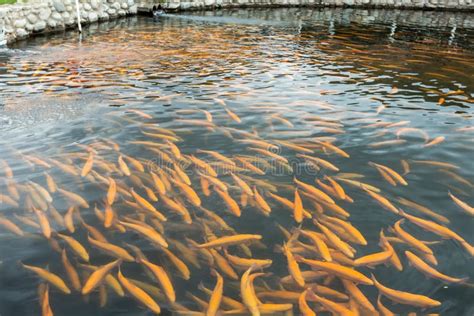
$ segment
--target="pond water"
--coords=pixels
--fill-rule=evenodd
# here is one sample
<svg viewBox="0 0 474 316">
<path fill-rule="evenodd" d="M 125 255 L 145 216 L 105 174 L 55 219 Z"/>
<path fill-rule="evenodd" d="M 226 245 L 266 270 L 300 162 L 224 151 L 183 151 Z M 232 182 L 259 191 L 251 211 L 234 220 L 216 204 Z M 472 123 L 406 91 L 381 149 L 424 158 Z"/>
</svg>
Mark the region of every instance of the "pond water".
<svg viewBox="0 0 474 316">
<path fill-rule="evenodd" d="M 152 312 L 127 294 L 123 298 L 103 284 L 86 297 L 75 290 L 65 269 L 60 250 L 64 248 L 83 285 L 91 271 L 63 236 L 72 236 L 90 255 L 89 265 L 100 266 L 118 257 L 91 244 L 99 231 L 106 240 L 136 256 L 130 245 L 137 246 L 152 263 L 162 266 L 172 280 L 176 294 L 175 304 L 138 282 L 161 307 L 163 314 L 206 310 L 193 295 L 208 303 L 208 294 L 200 290 L 200 283 L 212 290 L 217 282 L 210 268 L 216 269 L 224 278 L 224 296 L 241 302 L 239 280 L 246 269 L 229 262 L 223 249 L 198 250 L 193 242 L 201 244 L 218 237 L 237 234 L 259 234 L 262 240 L 227 247 L 228 253 L 242 258 L 271 259 L 273 264 L 262 271 L 269 273 L 254 279 L 255 292 L 264 303 L 293 303 L 293 314 L 300 314 L 296 297 L 304 288 L 288 279 L 287 259 L 280 249 L 285 243 L 296 258 L 321 260 L 321 252 L 298 229 L 314 232 L 331 250 L 333 263 L 353 267 L 355 259 L 377 252 L 389 252 L 379 240 L 382 229 L 403 265 L 402 272 L 390 264 L 395 255 L 372 267 L 360 265 L 354 269 L 390 288 L 426 296 L 443 304 L 427 309 L 382 296 L 381 304 L 398 314 L 474 315 L 473 258 L 474 154 L 474 31 L 468 28 L 434 27 L 389 19 L 396 11 L 278 9 L 274 10 L 241 10 L 164 16 L 158 20 L 141 16 L 86 29 L 80 41 L 74 32 L 30 39 L 0 52 L 0 182 L 0 315 L 38 315 L 41 311 L 37 287 L 43 280 L 20 264 L 44 268 L 61 277 L 72 290 L 69 296 L 50 285 L 49 299 L 54 315 L 146 315 Z M 345 308 L 358 309 L 362 316 L 376 313 L 356 302 L 348 289 L 331 273 L 316 280 L 307 279 L 305 287 Z M 470 279 L 448 284 L 424 274 L 408 261 L 404 251 L 409 251 L 445 275 Z M 124 276 L 161 288 L 141 263 L 125 262 L 119 267 Z M 407 218 L 397 210 L 449 227 L 459 237 L 449 238 L 426 230 Z M 171 255 L 134 229 L 123 227 L 124 223 L 156 230 L 166 239 Z M 377 310 L 378 289 L 373 284 L 358 286 Z M 401 237 L 404 232 L 427 243 L 432 257 Z M 308 294 L 308 304 L 323 315 L 332 309 Z M 356 242 L 343 223 L 351 223 L 365 238 L 367 245 Z M 132 193 L 132 189 L 168 219 L 162 222 Z M 307 215 L 299 224 L 299 208 L 293 209 L 296 187 Z M 112 206 L 106 204 L 112 178 L 118 189 Z M 188 279 L 171 259 L 173 255 L 190 269 Z M 311 271 L 311 265 L 299 261 L 301 271 Z M 443 20 L 443 13 L 431 13 L 431 18 Z M 290 207 L 278 201 L 277 195 L 290 201 Z M 228 302 L 221 303 L 223 310 L 233 310 Z M 153 172 L 164 184 L 164 189 L 152 177 Z M 355 19 L 362 14 L 367 22 Z M 398 221 L 402 231 L 393 228 Z M 226 225 L 211 215 L 217 214 Z M 117 277 L 117 267 L 110 274 Z"/>
</svg>

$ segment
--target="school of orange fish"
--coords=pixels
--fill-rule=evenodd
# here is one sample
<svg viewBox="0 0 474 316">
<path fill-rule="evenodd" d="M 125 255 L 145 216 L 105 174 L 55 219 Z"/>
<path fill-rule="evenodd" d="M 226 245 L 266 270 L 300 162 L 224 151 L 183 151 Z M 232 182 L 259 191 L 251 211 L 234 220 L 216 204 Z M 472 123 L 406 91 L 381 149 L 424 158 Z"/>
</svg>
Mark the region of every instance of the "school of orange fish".
<svg viewBox="0 0 474 316">
<path fill-rule="evenodd" d="M 262 102 L 252 107 L 269 127 L 284 126 L 284 131 L 276 129 L 267 138 L 244 124 L 238 109 L 231 106 L 232 93 L 215 96 L 209 109 L 176 109 L 177 118 L 170 123 L 159 125 L 152 109 L 136 106 L 127 98 L 115 102 L 128 105 L 106 115 L 106 122 L 127 126 L 127 133 L 136 139 L 122 142 L 103 137 L 64 148 L 56 155 L 7 148 L 17 168 L 42 174 L 33 180 L 19 181 L 7 158 L 0 157 L 0 181 L 5 189 L 0 194 L 0 232 L 41 241 L 57 254 L 49 259 L 61 262 L 61 269 L 35 265 L 24 259 L 18 264 L 38 280 L 38 307 L 42 316 L 53 316 L 55 307 L 49 298 L 70 295 L 105 308 L 111 296 L 133 298 L 137 305 L 155 314 L 171 311 L 177 315 L 313 315 L 329 313 L 335 315 L 395 315 L 391 308 L 395 303 L 404 305 L 415 315 L 434 315 L 443 302 L 419 293 L 394 288 L 372 269 L 382 264 L 397 272 L 410 268 L 441 283 L 473 287 L 466 275 L 448 275 L 439 268 L 435 246 L 448 240 L 456 243 L 468 258 L 474 256 L 473 242 L 451 227 L 449 218 L 415 201 L 387 193 L 385 188 L 395 186 L 411 192 L 410 177 L 414 168 L 432 168 L 457 183 L 444 192 L 454 208 L 468 216 L 474 216 L 474 207 L 469 204 L 474 184 L 459 173 L 462 167 L 445 161 L 404 159 L 394 166 L 372 161 L 366 162 L 381 180 L 376 185 L 366 180 L 366 175 L 340 167 L 334 160 L 353 158 L 337 136 L 345 134 L 345 123 L 334 115 L 332 104 L 322 101 L 295 101 L 294 107 L 303 104 L 329 112 L 319 115 L 299 110 L 304 122 L 314 127 L 322 135 L 301 136 L 296 121 L 285 116 L 286 107 Z M 133 50 L 115 50 L 116 63 L 87 51 L 89 44 L 84 42 L 82 67 L 88 71 L 74 71 L 75 62 L 40 63 L 34 74 L 45 94 L 59 94 L 65 88 L 108 86 L 116 73 L 140 81 L 150 75 L 141 63 L 152 62 L 157 72 L 171 70 L 185 73 L 193 63 L 185 60 L 190 56 L 204 63 L 226 57 L 238 60 L 252 58 L 252 40 L 242 39 L 237 50 L 229 43 L 239 31 L 232 27 L 224 37 L 220 30 L 182 34 L 181 30 L 165 33 L 160 39 L 148 31 L 127 36 L 131 47 L 144 39 L 176 44 L 188 35 L 199 44 L 186 48 L 137 47 Z M 433 136 L 405 121 L 386 121 L 379 116 L 387 109 L 384 100 L 379 100 L 381 105 L 366 117 L 356 119 L 363 130 L 376 131 L 379 138 L 368 144 L 369 149 L 395 148 L 408 142 L 408 135 L 421 135 L 421 148 L 428 150 L 445 142 L 445 136 Z M 351 212 L 368 201 L 372 203 L 367 212 L 385 213 L 395 220 L 389 225 L 378 228 L 378 238 L 370 241 L 351 221 Z M 343 43 L 363 68 L 402 69 L 400 64 L 388 65 L 383 56 L 370 56 L 363 53 L 364 46 L 347 42 L 349 34 L 332 36 L 333 48 Z M 194 149 L 180 146 L 191 133 L 202 133 L 202 138 L 218 134 L 241 150 L 237 153 L 213 150 L 194 142 Z M 246 230 L 246 214 L 265 220 L 277 212 L 284 215 L 285 222 L 274 221 L 269 229 L 281 235 L 280 239 L 266 238 L 266 233 Z M 444 91 L 426 88 L 426 93 L 435 96 L 439 105 L 449 102 L 474 102 L 463 90 Z M 212 63 L 198 74 L 203 77 L 223 70 Z M 268 176 L 278 172 L 290 175 L 288 182 L 275 182 Z M 167 102 L 178 95 L 156 96 L 151 91 L 150 98 Z M 456 133 L 472 134 L 474 126 L 456 127 Z M 404 62 L 423 66 L 427 61 L 417 56 Z M 222 50 L 210 50 L 206 42 L 210 37 Z M 191 279 L 204 274 L 211 276 L 201 282 Z M 133 84 L 123 82 L 123 88 L 135 92 Z M 370 253 L 364 248 L 375 245 L 379 251 Z M 285 265 L 284 274 L 273 266 Z M 182 59 L 179 64 L 172 61 L 177 55 Z M 134 155 L 123 148 L 136 148 Z M 432 73 L 433 77 L 444 79 L 442 74 Z M 399 92 L 394 86 L 388 96 Z M 318 49 L 326 49 L 322 40 Z M 364 196 L 362 202 L 352 196 Z M 132 59 L 128 68 L 121 67 Z M 95 71 L 97 63 L 104 67 Z M 414 76 L 400 75 L 408 80 Z"/>
<path fill-rule="evenodd" d="M 54 271 L 22 261 L 21 266 L 39 278 L 39 299 L 42 315 L 53 315 L 54 306 L 49 303 L 49 295 L 76 295 L 86 297 L 97 291 L 100 306 L 106 305 L 108 295 L 130 296 L 154 313 L 160 313 L 160 304 L 181 315 L 270 314 L 297 310 L 300 315 L 314 315 L 322 310 L 338 315 L 394 315 L 384 304 L 385 300 L 424 309 L 436 308 L 443 303 L 420 294 L 401 291 L 379 282 L 376 275 L 362 268 L 386 264 L 400 271 L 408 267 L 401 265 L 405 259 L 422 274 L 446 283 L 469 283 L 463 276 L 449 276 L 438 270 L 436 254 L 430 246 L 446 239 L 456 240 L 469 256 L 474 256 L 474 247 L 449 227 L 450 219 L 405 198 L 386 198 L 382 189 L 364 182 L 362 174 L 342 172 L 330 160 L 336 155 L 350 160 L 350 155 L 337 145 L 337 137 L 324 136 L 292 140 L 264 139 L 256 133 L 216 124 L 212 112 L 195 109 L 178 111 L 183 117 L 173 122 L 178 126 L 200 127 L 210 133 L 223 133 L 234 142 L 246 145 L 247 154 L 228 156 L 216 151 L 201 149 L 191 152 L 182 152 L 179 146 L 181 139 L 178 131 L 148 122 L 153 116 L 138 109 L 128 109 L 122 119 L 137 127 L 144 140 L 128 142 L 160 158 L 150 161 L 121 152 L 121 145 L 107 139 L 94 141 L 87 145 L 76 145 L 80 150 L 54 158 L 17 152 L 19 159 L 30 168 L 43 170 L 42 181 L 17 183 L 7 161 L 2 160 L 2 180 L 6 183 L 8 192 L 0 195 L 2 203 L 12 210 L 12 217 L 0 216 L 0 228 L 25 238 L 33 238 L 38 233 L 58 254 L 64 269 Z M 372 211 L 396 213 L 398 219 L 393 225 L 381 228 L 378 242 L 380 251 L 361 256 L 357 253 L 369 242 L 350 221 L 350 208 L 357 207 L 348 190 L 360 190 L 380 206 Z M 245 212 L 255 212 L 269 218 L 274 209 L 286 209 L 291 225 L 276 225 L 284 238 L 283 244 L 272 244 L 260 235 L 238 231 L 228 224 L 223 213 L 238 218 Z M 408 175 L 413 164 L 439 167 L 472 187 L 471 183 L 456 174 L 457 166 L 439 161 L 404 161 L 398 167 L 368 162 L 390 186 L 409 186 Z M 295 175 L 292 183 L 274 184 L 261 177 L 278 166 L 292 173 L 288 158 L 291 153 L 316 170 L 325 170 L 311 182 L 304 182 Z M 174 290 L 175 278 L 190 279 L 195 269 L 207 270 L 216 280 L 212 287 L 201 283 L 197 292 L 189 288 L 186 294 L 200 308 L 191 310 L 179 303 L 180 298 Z M 74 182 L 86 181 L 102 196 L 92 203 L 68 186 L 59 186 L 50 174 L 55 168 Z M 160 258 L 159 262 L 149 259 L 135 244 L 110 242 L 112 235 L 133 234 L 153 246 Z M 403 133 L 414 131 L 403 123 L 378 122 L 366 125 L 397 129 L 395 141 L 373 143 L 368 146 L 391 146 L 403 141 Z M 308 115 L 307 120 L 336 134 L 344 128 L 340 121 Z M 267 277 L 274 278 L 271 268 L 274 260 L 283 260 L 287 266 L 287 275 L 279 275 L 279 284 L 276 288 L 264 282 Z M 221 99 L 216 99 L 222 115 L 238 124 L 242 119 Z M 445 194 L 462 211 L 474 217 L 474 208 L 453 193 Z M 434 235 L 433 241 L 424 241 L 406 231 L 406 226 L 415 226 Z M 140 265 L 147 277 L 137 280 L 127 273 L 128 265 Z M 294 125 L 279 113 L 268 116 L 270 124 Z M 369 300 L 363 292 L 373 285 L 379 294 L 376 302 Z M 271 259 L 259 256 L 259 250 L 271 248 L 279 255 Z M 212 197 L 220 200 L 225 210 L 216 209 L 216 204 L 202 202 Z M 425 148 L 439 144 L 443 138 L 426 139 Z M 81 214 L 93 211 L 95 218 L 86 222 Z M 186 115 L 201 113 L 202 119 L 187 119 Z M 340 206 L 342 201 L 352 204 L 348 210 Z M 169 236 L 178 233 L 183 243 Z M 63 202 L 68 208 L 57 208 Z M 107 262 L 96 259 L 106 256 Z"/>
</svg>

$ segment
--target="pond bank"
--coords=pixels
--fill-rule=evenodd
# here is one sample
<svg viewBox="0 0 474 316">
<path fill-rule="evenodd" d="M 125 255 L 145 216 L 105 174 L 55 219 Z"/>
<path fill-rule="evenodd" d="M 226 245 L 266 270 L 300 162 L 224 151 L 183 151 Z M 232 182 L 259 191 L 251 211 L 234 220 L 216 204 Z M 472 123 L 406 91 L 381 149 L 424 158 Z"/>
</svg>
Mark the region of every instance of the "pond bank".
<svg viewBox="0 0 474 316">
<path fill-rule="evenodd" d="M 74 0 L 49 0 L 40 2 L 34 1 L 27 4 L 4 5 L 0 7 L 0 34 L 3 25 L 5 40 L 9 43 L 22 39 L 34 34 L 60 31 L 69 28 L 73 28 L 77 27 L 77 16 L 75 2 Z M 114 19 L 128 15 L 132 15 L 137 13 L 137 5 L 134 0 L 81 0 L 79 4 L 80 8 L 81 22 L 87 24 Z"/>
<path fill-rule="evenodd" d="M 406 9 L 435 10 L 474 11 L 474 0 L 192 0 L 188 1 L 176 0 L 163 1 L 163 6 L 170 10 L 198 10 L 219 8 L 304 6 L 319 7 L 383 8 Z M 75 0 L 49 0 L 43 2 L 32 1 L 27 4 L 4 5 L 0 7 L 0 44 L 3 40 L 9 43 L 23 39 L 35 34 L 61 31 L 70 28 L 77 28 L 77 20 Z M 146 11 L 158 5 L 162 1 L 154 0 L 80 0 L 80 6 L 81 24 L 88 24 L 115 19 L 129 15 L 134 15 L 142 11 Z"/>
</svg>

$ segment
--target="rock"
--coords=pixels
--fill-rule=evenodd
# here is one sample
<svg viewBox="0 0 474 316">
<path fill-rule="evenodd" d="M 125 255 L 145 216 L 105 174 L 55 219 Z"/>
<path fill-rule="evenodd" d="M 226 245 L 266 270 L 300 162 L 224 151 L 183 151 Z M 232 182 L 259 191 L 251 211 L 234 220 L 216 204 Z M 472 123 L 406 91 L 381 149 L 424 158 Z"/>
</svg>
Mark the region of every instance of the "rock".
<svg viewBox="0 0 474 316">
<path fill-rule="evenodd" d="M 63 12 L 61 15 L 63 20 L 67 20 L 70 19 L 70 14 L 67 12 Z"/>
<path fill-rule="evenodd" d="M 53 12 L 51 16 L 51 18 L 57 20 L 57 21 L 61 21 L 62 19 L 62 18 L 61 14 L 57 12 Z"/>
<path fill-rule="evenodd" d="M 125 10 L 128 9 L 128 4 L 124 2 L 124 3 L 121 4 L 121 8 Z"/>
<path fill-rule="evenodd" d="M 40 10 L 38 15 L 40 19 L 44 21 L 45 20 L 49 19 L 50 16 L 52 12 L 51 11 L 49 8 L 44 8 Z"/>
<path fill-rule="evenodd" d="M 177 3 L 167 3 L 166 6 L 168 9 L 178 9 L 180 7 L 180 3 L 179 2 Z"/>
<path fill-rule="evenodd" d="M 126 11 L 122 9 L 118 10 L 118 15 L 121 16 L 125 16 L 126 15 Z"/>
<path fill-rule="evenodd" d="M 18 13 L 13 11 L 13 12 L 9 14 L 8 19 L 13 20 L 15 20 L 19 18 L 19 14 Z"/>
<path fill-rule="evenodd" d="M 66 11 L 66 8 L 62 1 L 56 0 L 54 0 L 53 2 L 53 6 L 56 11 L 60 13 L 62 13 Z"/>
<path fill-rule="evenodd" d="M 91 7 L 95 10 L 98 9 L 99 5 L 98 0 L 91 0 L 91 4 L 90 2 Z"/>
<path fill-rule="evenodd" d="M 14 22 L 14 24 L 15 28 L 20 29 L 21 29 L 25 27 L 27 23 L 26 19 L 19 19 Z"/>
<path fill-rule="evenodd" d="M 75 25 L 78 23 L 74 20 L 76 19 L 70 18 L 66 20 L 64 20 L 64 24 L 69 26 L 71 25 Z"/>
<path fill-rule="evenodd" d="M 83 8 L 84 10 L 89 11 L 92 9 L 91 5 L 88 3 L 84 3 Z"/>
<path fill-rule="evenodd" d="M 116 10 L 112 8 L 111 8 L 107 10 L 107 13 L 112 16 L 116 15 Z"/>
<path fill-rule="evenodd" d="M 89 14 L 88 18 L 90 22 L 94 22 L 98 21 L 98 17 L 99 18 L 97 13 L 93 12 L 89 13 Z"/>
<path fill-rule="evenodd" d="M 108 21 L 109 19 L 109 15 L 105 12 L 101 12 L 99 16 L 99 19 L 102 21 Z"/>
<path fill-rule="evenodd" d="M 8 12 L 9 12 L 8 9 L 5 9 L 0 7 L 0 18 L 2 18 L 6 17 Z"/>
<path fill-rule="evenodd" d="M 57 26 L 57 21 L 53 19 L 48 20 L 48 23 L 47 23 L 50 28 L 56 28 Z"/>
<path fill-rule="evenodd" d="M 138 10 L 138 9 L 137 5 L 134 5 L 129 8 L 129 13 L 132 14 L 137 14 Z"/>
<path fill-rule="evenodd" d="M 120 3 L 116 2 L 115 2 L 111 5 L 111 9 L 112 8 L 116 10 L 119 10 L 121 7 Z"/>
<path fill-rule="evenodd" d="M 11 26 L 7 25 L 5 25 L 4 28 L 5 33 L 13 33 L 14 31 L 14 30 Z"/>
<path fill-rule="evenodd" d="M 27 18 L 28 22 L 32 23 L 30 24 L 34 24 L 38 21 L 38 17 L 35 14 L 31 13 L 27 15 Z"/>
<path fill-rule="evenodd" d="M 23 28 L 18 28 L 17 30 L 16 28 L 16 33 L 17 37 L 22 38 L 23 38 L 28 36 L 28 32 Z"/>
<path fill-rule="evenodd" d="M 38 21 L 38 22 L 34 24 L 33 29 L 35 32 L 39 32 L 44 30 L 46 27 L 46 23 L 43 21 Z"/>
<path fill-rule="evenodd" d="M 127 1 L 128 7 L 131 7 L 135 5 L 135 1 L 133 0 L 129 0 Z"/>
<path fill-rule="evenodd" d="M 34 28 L 34 25 L 30 23 L 27 23 L 26 27 L 25 25 L 25 29 L 29 32 L 32 32 Z"/>
</svg>

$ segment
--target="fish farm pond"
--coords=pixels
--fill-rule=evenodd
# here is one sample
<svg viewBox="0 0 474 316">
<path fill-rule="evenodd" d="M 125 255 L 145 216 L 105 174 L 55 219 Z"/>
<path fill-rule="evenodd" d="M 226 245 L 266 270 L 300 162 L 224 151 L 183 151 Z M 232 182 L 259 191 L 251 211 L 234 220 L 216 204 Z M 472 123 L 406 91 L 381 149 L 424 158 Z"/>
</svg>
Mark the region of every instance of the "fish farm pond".
<svg viewBox="0 0 474 316">
<path fill-rule="evenodd" d="M 414 11 L 336 9 L 280 8 L 168 13 L 157 18 L 136 16 L 84 27 L 82 35 L 73 30 L 29 38 L 0 49 L 0 315 L 209 315 L 474 315 L 474 28 L 456 23 L 474 18 L 472 13 L 428 12 L 413 20 Z"/>
</svg>

